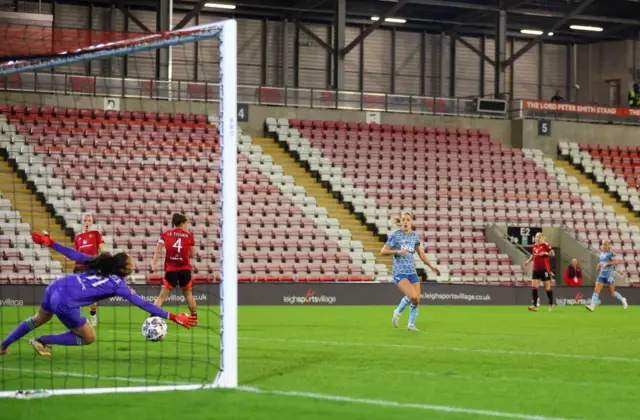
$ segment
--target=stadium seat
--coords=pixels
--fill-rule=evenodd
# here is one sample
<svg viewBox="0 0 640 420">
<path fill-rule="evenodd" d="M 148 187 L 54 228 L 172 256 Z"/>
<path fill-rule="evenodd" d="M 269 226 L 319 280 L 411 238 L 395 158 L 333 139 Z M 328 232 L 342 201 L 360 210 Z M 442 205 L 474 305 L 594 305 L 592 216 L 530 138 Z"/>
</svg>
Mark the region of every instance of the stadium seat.
<svg viewBox="0 0 640 420">
<path fill-rule="evenodd" d="M 162 276 L 144 275 L 149 271 L 150 257 L 160 232 L 168 227 L 172 211 L 183 211 L 192 217 L 193 230 L 202 252 L 219 252 L 219 229 L 211 229 L 219 223 L 219 178 L 220 160 L 217 127 L 209 124 L 205 115 L 148 111 L 110 111 L 56 107 L 18 106 L 0 109 L 12 126 L 3 124 L 4 130 L 24 133 L 24 139 L 19 147 L 12 148 L 10 157 L 29 170 L 44 171 L 51 176 L 33 179 L 36 189 L 71 229 L 79 229 L 80 213 L 90 212 L 98 217 L 108 242 L 135 255 L 138 267 L 134 278 L 157 284 L 162 282 Z M 255 259 L 241 274 L 251 280 L 294 281 L 295 268 L 271 260 L 271 248 L 338 253 L 334 233 L 327 236 L 321 224 L 316 225 L 314 218 L 326 216 L 302 191 L 293 192 L 292 181 L 251 143 L 250 137 L 240 135 L 239 148 L 238 165 L 240 232 L 246 239 L 259 238 L 260 244 Z M 220 263 L 210 257 L 196 257 L 194 263 L 194 281 L 213 281 Z M 19 263 L 0 268 L 2 272 L 32 272 L 34 267 Z M 320 258 L 316 273 L 333 272 L 335 262 Z M 2 254 L 0 258 L 20 261 L 16 242 L 11 248 Z M 29 234 L 30 228 L 12 220 L 12 235 Z M 317 129 L 342 129 L 343 125 L 315 121 Z M 265 88 L 259 92 L 264 100 L 273 100 L 272 92 Z M 10 206 L 0 199 L 0 212 L 11 211 Z M 312 130 L 314 122 L 302 122 Z M 302 260 L 302 266 L 316 261 Z M 294 201 L 292 197 L 301 197 L 301 202 Z M 277 122 L 290 125 L 286 119 Z"/>
</svg>

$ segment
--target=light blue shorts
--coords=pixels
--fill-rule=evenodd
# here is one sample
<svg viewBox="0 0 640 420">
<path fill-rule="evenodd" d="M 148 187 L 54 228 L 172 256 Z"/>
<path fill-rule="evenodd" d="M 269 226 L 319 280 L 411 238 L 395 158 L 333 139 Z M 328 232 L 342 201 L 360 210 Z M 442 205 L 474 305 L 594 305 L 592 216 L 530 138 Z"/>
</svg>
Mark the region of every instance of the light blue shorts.
<svg viewBox="0 0 640 420">
<path fill-rule="evenodd" d="M 408 279 L 411 284 L 419 283 L 419 279 L 418 275 L 415 273 L 413 274 L 400 274 L 394 275 L 394 283 L 397 284 L 404 278 Z"/>
<path fill-rule="evenodd" d="M 616 276 L 615 271 L 611 273 L 602 275 L 598 275 L 597 282 L 602 283 L 605 285 L 608 285 L 615 284 Z"/>
</svg>

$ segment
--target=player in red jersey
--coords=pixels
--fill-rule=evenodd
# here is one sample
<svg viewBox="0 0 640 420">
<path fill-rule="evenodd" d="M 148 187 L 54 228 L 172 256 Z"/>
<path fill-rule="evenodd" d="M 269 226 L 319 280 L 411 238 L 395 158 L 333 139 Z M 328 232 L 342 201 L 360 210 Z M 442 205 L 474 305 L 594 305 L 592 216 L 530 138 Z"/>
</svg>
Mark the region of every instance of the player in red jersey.
<svg viewBox="0 0 640 420">
<path fill-rule="evenodd" d="M 166 231 L 162 233 L 155 250 L 153 258 L 152 271 L 157 273 L 158 269 L 158 262 L 162 248 L 166 249 L 164 269 L 165 273 L 162 288 L 160 294 L 155 301 L 154 305 L 161 307 L 165 301 L 176 287 L 179 285 L 186 300 L 192 316 L 197 318 L 197 312 L 196 303 L 193 297 L 192 290 L 192 266 L 189 258 L 196 256 L 195 241 L 193 235 L 188 231 L 189 221 L 185 215 L 176 212 L 172 217 L 172 223 L 173 229 Z"/>
<path fill-rule="evenodd" d="M 75 250 L 87 255 L 94 256 L 101 254 L 104 250 L 104 241 L 100 232 L 92 229 L 93 223 L 93 216 L 89 212 L 82 215 L 82 219 L 83 232 L 75 236 L 74 241 L 74 246 Z M 90 304 L 91 326 L 97 326 L 97 303 Z M 74 269 L 74 273 L 79 273 L 86 270 L 85 266 L 76 262 Z"/>
<path fill-rule="evenodd" d="M 525 266 L 533 261 L 532 290 L 532 305 L 527 308 L 531 311 L 537 311 L 538 293 L 538 289 L 541 281 L 543 282 L 549 301 L 549 311 L 553 311 L 555 303 L 551 286 L 551 270 L 549 260 L 549 256 L 555 256 L 554 252 L 550 245 L 544 240 L 544 236 L 540 232 L 536 234 L 535 243 L 532 248 L 532 256 L 525 262 Z"/>
</svg>

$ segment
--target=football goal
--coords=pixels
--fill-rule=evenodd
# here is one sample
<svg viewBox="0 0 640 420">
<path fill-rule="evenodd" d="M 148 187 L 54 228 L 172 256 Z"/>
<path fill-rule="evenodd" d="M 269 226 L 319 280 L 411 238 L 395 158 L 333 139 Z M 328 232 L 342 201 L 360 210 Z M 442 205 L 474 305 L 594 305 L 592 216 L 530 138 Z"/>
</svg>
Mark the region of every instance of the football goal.
<svg viewBox="0 0 640 420">
<path fill-rule="evenodd" d="M 4 37 L 14 41 L 0 48 L 0 154 L 0 341 L 9 336 L 19 325 L 27 325 L 31 332 L 10 345 L 0 359 L 0 396 L 21 398 L 54 395 L 182 390 L 238 386 L 237 287 L 237 200 L 239 179 L 237 155 L 237 25 L 233 19 L 159 33 L 122 33 L 56 29 L 0 24 Z M 168 312 L 197 314 L 198 326 L 188 330 L 167 320 L 168 332 L 162 341 L 148 341 L 142 333 L 142 324 L 150 315 L 116 294 L 96 303 L 98 308 L 80 307 L 80 318 L 94 324 L 95 342 L 51 346 L 49 358 L 35 353 L 29 339 L 69 331 L 57 316 L 35 329 L 31 317 L 37 313 L 50 285 L 55 280 L 83 269 L 48 247 L 35 244 L 30 236 L 36 231 L 48 233 L 57 242 L 88 254 L 126 252 L 135 264 L 135 270 L 126 278 L 127 286 L 146 301 L 153 303 L 163 289 L 172 292 L 162 305 Z M 175 214 L 185 215 L 187 223 L 180 225 L 194 237 L 190 259 L 183 269 L 190 277 L 165 276 L 172 263 L 163 233 L 174 228 Z M 159 68 L 158 51 L 168 52 L 168 76 L 161 80 L 151 68 Z M 201 57 L 197 69 L 188 63 L 193 55 Z M 171 246 L 179 248 L 184 245 L 180 240 Z M 251 173 L 241 173 L 250 183 Z"/>
</svg>

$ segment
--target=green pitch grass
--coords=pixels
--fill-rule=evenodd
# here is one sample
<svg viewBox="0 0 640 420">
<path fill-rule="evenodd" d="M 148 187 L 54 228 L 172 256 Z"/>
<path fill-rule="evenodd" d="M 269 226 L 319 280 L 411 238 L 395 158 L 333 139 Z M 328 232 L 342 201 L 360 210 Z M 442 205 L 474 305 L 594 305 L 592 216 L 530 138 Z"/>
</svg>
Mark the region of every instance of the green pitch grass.
<svg viewBox="0 0 640 420">
<path fill-rule="evenodd" d="M 201 419 L 302 419 L 339 418 L 377 420 L 416 418 L 445 419 L 491 418 L 476 410 L 491 410 L 493 416 L 519 414 L 549 418 L 608 419 L 640 418 L 637 411 L 640 382 L 640 321 L 635 308 L 601 307 L 593 314 L 580 307 L 562 307 L 553 312 L 530 313 L 523 307 L 431 307 L 424 305 L 418 323 L 421 333 L 406 332 L 408 310 L 403 316 L 401 329 L 391 328 L 391 307 L 240 307 L 240 384 L 261 390 L 323 394 L 313 397 L 288 394 L 275 395 L 243 391 L 215 390 L 184 392 L 52 397 L 36 400 L 0 399 L 0 417 L 14 420 L 29 418 L 99 420 L 178 418 Z M 218 364 L 217 308 L 200 308 L 203 326 L 190 332 L 171 325 L 164 343 L 147 343 L 139 333 L 144 314 L 137 309 L 101 307 L 97 344 L 82 348 L 55 347 L 53 358 L 37 358 L 25 339 L 0 360 L 0 375 L 2 390 L 17 389 L 158 385 L 170 383 L 199 383 L 213 380 Z M 0 313 L 1 332 L 6 335 L 30 310 L 3 307 Z M 43 333 L 64 331 L 57 321 Z M 469 409 L 469 412 L 449 412 L 444 409 Z"/>
</svg>

